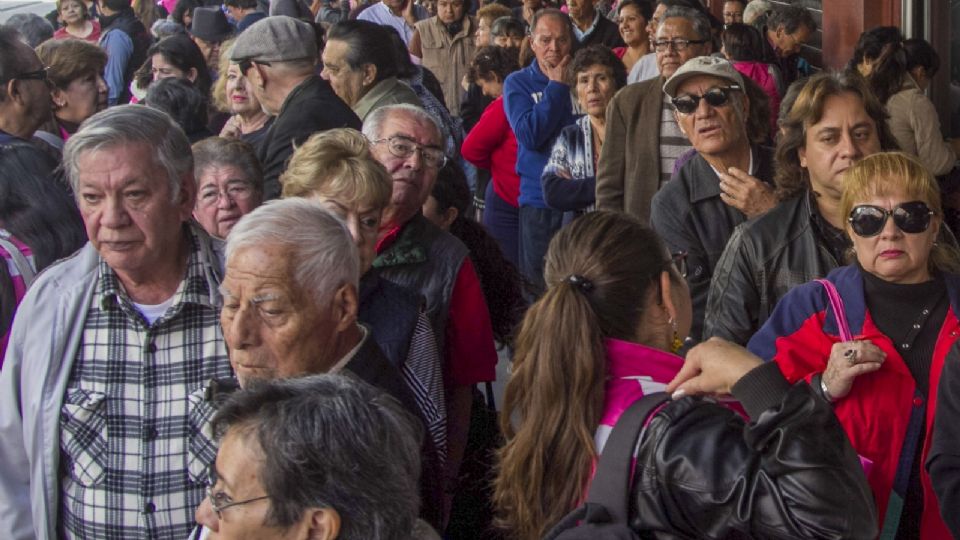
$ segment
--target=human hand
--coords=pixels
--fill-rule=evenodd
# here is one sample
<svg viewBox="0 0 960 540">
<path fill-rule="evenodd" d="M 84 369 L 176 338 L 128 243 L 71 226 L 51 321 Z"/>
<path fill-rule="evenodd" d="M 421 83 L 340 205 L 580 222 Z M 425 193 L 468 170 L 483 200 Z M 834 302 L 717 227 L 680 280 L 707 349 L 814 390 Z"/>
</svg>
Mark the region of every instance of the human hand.
<svg viewBox="0 0 960 540">
<path fill-rule="evenodd" d="M 231 139 L 239 139 L 242 133 L 239 125 L 238 116 L 233 115 L 226 122 L 219 135 L 221 137 Z"/>
<path fill-rule="evenodd" d="M 566 84 L 566 79 L 565 79 L 567 67 L 571 60 L 571 56 L 566 54 L 556 66 L 546 66 L 544 73 L 550 81 L 558 82 Z"/>
<path fill-rule="evenodd" d="M 416 17 L 414 7 L 415 3 L 414 0 L 407 0 L 402 12 L 402 15 L 406 22 L 411 27 L 415 25 L 418 21 Z"/>
<path fill-rule="evenodd" d="M 835 400 L 848 396 L 855 378 L 866 373 L 877 371 L 885 360 L 887 354 L 870 341 L 860 340 L 835 343 L 832 348 L 827 367 L 822 376 L 822 381 L 826 386 L 829 397 Z"/>
<path fill-rule="evenodd" d="M 775 206 L 777 201 L 772 187 L 736 167 L 730 167 L 727 173 L 720 173 L 721 200 L 728 205 L 738 209 L 745 214 L 748 218 L 752 218 L 769 210 Z"/>
<path fill-rule="evenodd" d="M 688 395 L 706 394 L 716 396 L 730 394 L 732 387 L 747 373 L 763 363 L 761 359 L 740 345 L 715 337 L 696 346 L 688 352 L 683 366 L 676 376 L 667 386 L 666 391 L 676 399 Z"/>
</svg>

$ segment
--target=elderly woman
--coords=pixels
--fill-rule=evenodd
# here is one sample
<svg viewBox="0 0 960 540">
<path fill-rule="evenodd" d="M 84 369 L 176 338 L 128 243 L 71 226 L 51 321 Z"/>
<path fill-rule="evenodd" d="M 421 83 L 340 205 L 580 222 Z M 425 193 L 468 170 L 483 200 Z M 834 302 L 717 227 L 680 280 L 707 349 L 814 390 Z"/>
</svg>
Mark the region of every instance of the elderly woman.
<svg viewBox="0 0 960 540">
<path fill-rule="evenodd" d="M 441 84 L 447 109 L 454 116 L 459 116 L 462 90 L 461 82 L 467 73 L 468 67 L 475 50 L 474 35 L 476 31 L 476 23 L 468 14 L 471 0 L 437 0 L 437 15 L 417 23 L 409 48 L 411 54 L 422 59 L 422 65 L 436 75 Z"/>
<path fill-rule="evenodd" d="M 648 24 L 653 14 L 653 6 L 649 0 L 624 0 L 619 3 L 617 10 L 617 20 L 620 35 L 626 46 L 614 48 L 613 52 L 621 59 L 628 74 L 639 59 L 651 52 L 650 37 L 648 30 Z"/>
<path fill-rule="evenodd" d="M 494 487 L 494 505 L 501 522 L 512 538 L 538 538 L 584 498 L 596 459 L 624 410 L 645 394 L 668 389 L 676 398 L 652 415 L 639 442 L 628 524 L 642 538 L 874 538 L 877 533 L 872 497 L 855 454 L 831 410 L 805 382 L 790 386 L 773 364 L 762 365 L 759 359 L 741 348 L 716 339 L 691 350 L 686 363 L 676 353 L 691 323 L 691 302 L 682 272 L 655 233 L 627 215 L 596 211 L 580 218 L 555 234 L 545 259 L 546 293 L 527 312 L 518 336 L 512 372 L 505 394 L 501 423 L 506 438 Z M 691 397 L 695 392 L 726 394 L 732 392 L 753 419 L 749 425 L 732 410 Z"/>
<path fill-rule="evenodd" d="M 562 129 L 556 140 L 541 179 L 546 204 L 554 209 L 579 213 L 594 209 L 596 181 L 595 173 L 605 131 L 605 115 L 607 106 L 615 93 L 626 84 L 626 71 L 622 62 L 607 48 L 601 45 L 592 45 L 577 52 L 571 64 L 570 73 L 573 80 L 579 105 L 586 113 L 573 124 Z"/>
<path fill-rule="evenodd" d="M 936 241 L 943 217 L 938 185 L 932 175 L 914 158 L 902 153 L 881 153 L 865 158 L 846 171 L 840 211 L 846 218 L 844 228 L 851 239 L 857 263 L 834 270 L 825 278 L 839 295 L 840 304 L 833 303 L 826 283 L 814 282 L 793 289 L 778 304 L 771 317 L 749 343 L 749 349 L 764 359 L 776 361 L 788 381 L 807 380 L 833 408 L 852 444 L 863 459 L 883 527 L 894 527 L 898 538 L 949 539 L 925 466 L 936 412 L 936 392 L 945 357 L 957 340 L 960 287 L 960 262 L 955 248 Z"/>
<path fill-rule="evenodd" d="M 106 53 L 97 45 L 77 39 L 64 39 L 62 40 L 49 40 L 41 44 L 36 51 L 41 62 L 48 67 L 47 76 L 52 85 L 51 92 L 53 107 L 53 118 L 37 132 L 37 136 L 55 148 L 62 149 L 63 144 L 79 127 L 82 122 L 107 107 L 108 87 L 102 76 L 107 60 Z"/>
<path fill-rule="evenodd" d="M 349 20 L 338 23 L 330 28 L 322 55 L 323 69 L 320 76 L 329 81 L 334 91 L 362 120 L 375 109 L 383 106 L 404 103 L 422 107 L 422 102 L 408 85 L 398 80 L 397 51 L 393 49 L 390 36 L 384 27 L 372 22 L 360 20 Z"/>
<path fill-rule="evenodd" d="M 315 134 L 295 150 L 280 180 L 283 186 L 282 197 L 303 197 L 317 201 L 344 220 L 358 248 L 361 274 L 359 320 L 369 326 L 377 343 L 390 361 L 400 369 L 416 400 L 437 450 L 442 460 L 446 450 L 446 413 L 440 361 L 432 328 L 422 308 L 419 293 L 380 278 L 376 270 L 372 269 L 383 211 L 389 204 L 392 192 L 392 180 L 384 167 L 371 156 L 368 140 L 360 133 L 347 127 Z"/>
<path fill-rule="evenodd" d="M 264 138 L 275 117 L 271 116 L 264 112 L 250 82 L 241 72 L 238 64 L 230 61 L 230 52 L 232 48 L 232 41 L 224 44 L 224 50 L 220 57 L 220 73 L 224 74 L 216 82 L 212 91 L 213 103 L 219 111 L 232 114 L 220 132 L 220 137 L 231 138 L 238 138 L 255 146 Z"/>
<path fill-rule="evenodd" d="M 493 46 L 479 49 L 471 63 L 469 75 L 470 80 L 479 86 L 485 95 L 493 99 L 465 139 L 461 148 L 462 157 L 479 168 L 490 172 L 491 179 L 486 188 L 483 223 L 498 243 L 509 261 L 518 266 L 519 178 L 515 169 L 517 150 L 516 139 L 506 117 L 503 106 L 502 85 L 507 75 L 519 69 L 516 50 Z"/>
<path fill-rule="evenodd" d="M 251 212 L 263 202 L 262 182 L 263 172 L 253 147 L 242 140 L 212 137 L 193 144 L 194 172 L 198 189 L 193 216 L 210 235 L 224 240 L 241 217 Z"/>
<path fill-rule="evenodd" d="M 54 32 L 53 39 L 78 38 L 96 44 L 101 36 L 101 27 L 98 21 L 92 18 L 86 5 L 82 0 L 58 0 L 56 8 L 58 20 L 64 25 Z"/>
</svg>

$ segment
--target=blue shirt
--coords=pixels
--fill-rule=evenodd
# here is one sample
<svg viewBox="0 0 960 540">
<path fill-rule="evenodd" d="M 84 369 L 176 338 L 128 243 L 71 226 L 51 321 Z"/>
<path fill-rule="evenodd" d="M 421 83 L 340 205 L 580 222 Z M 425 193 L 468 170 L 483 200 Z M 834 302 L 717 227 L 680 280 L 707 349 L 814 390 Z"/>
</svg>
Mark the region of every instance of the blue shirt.
<svg viewBox="0 0 960 540">
<path fill-rule="evenodd" d="M 104 71 L 104 79 L 108 87 L 108 102 L 110 106 L 117 105 L 119 97 L 125 91 L 125 73 L 126 67 L 134 51 L 133 41 L 126 33 L 118 29 L 113 29 L 106 32 L 100 39 L 99 44 L 106 52 L 108 59 Z"/>
</svg>

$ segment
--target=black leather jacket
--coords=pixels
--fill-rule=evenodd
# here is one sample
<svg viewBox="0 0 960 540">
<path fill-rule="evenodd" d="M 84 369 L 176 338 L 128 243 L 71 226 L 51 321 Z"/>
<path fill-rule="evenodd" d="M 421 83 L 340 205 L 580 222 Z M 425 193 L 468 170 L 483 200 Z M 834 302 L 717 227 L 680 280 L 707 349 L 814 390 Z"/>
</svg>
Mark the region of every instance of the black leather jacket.
<svg viewBox="0 0 960 540">
<path fill-rule="evenodd" d="M 858 457 L 829 405 L 804 382 L 789 386 L 774 362 L 751 370 L 733 390 L 754 421 L 749 424 L 729 409 L 691 397 L 671 402 L 654 416 L 646 427 L 638 452 L 631 505 L 631 528 L 643 538 L 672 539 L 768 538 L 873 539 L 878 533 L 874 500 Z"/>
</svg>

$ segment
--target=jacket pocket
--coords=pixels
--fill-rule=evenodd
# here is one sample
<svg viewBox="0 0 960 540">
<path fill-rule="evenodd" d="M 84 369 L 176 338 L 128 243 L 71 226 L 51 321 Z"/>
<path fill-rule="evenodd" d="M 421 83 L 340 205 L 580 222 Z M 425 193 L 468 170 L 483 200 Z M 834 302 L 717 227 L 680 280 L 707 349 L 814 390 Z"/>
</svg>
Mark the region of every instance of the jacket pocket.
<svg viewBox="0 0 960 540">
<path fill-rule="evenodd" d="M 210 467 L 214 463 L 217 452 L 217 445 L 213 434 L 211 421 L 216 411 L 211 402 L 204 399 L 204 391 L 200 390 L 188 396 L 190 410 L 189 415 L 189 426 L 190 430 L 187 457 L 187 468 L 190 481 L 198 485 L 208 485 L 210 476 Z"/>
<path fill-rule="evenodd" d="M 61 449 L 68 460 L 66 464 L 67 470 L 73 480 L 85 487 L 95 486 L 101 483 L 105 476 L 107 455 L 106 397 L 104 393 L 77 389 L 68 389 L 61 412 Z"/>
</svg>

